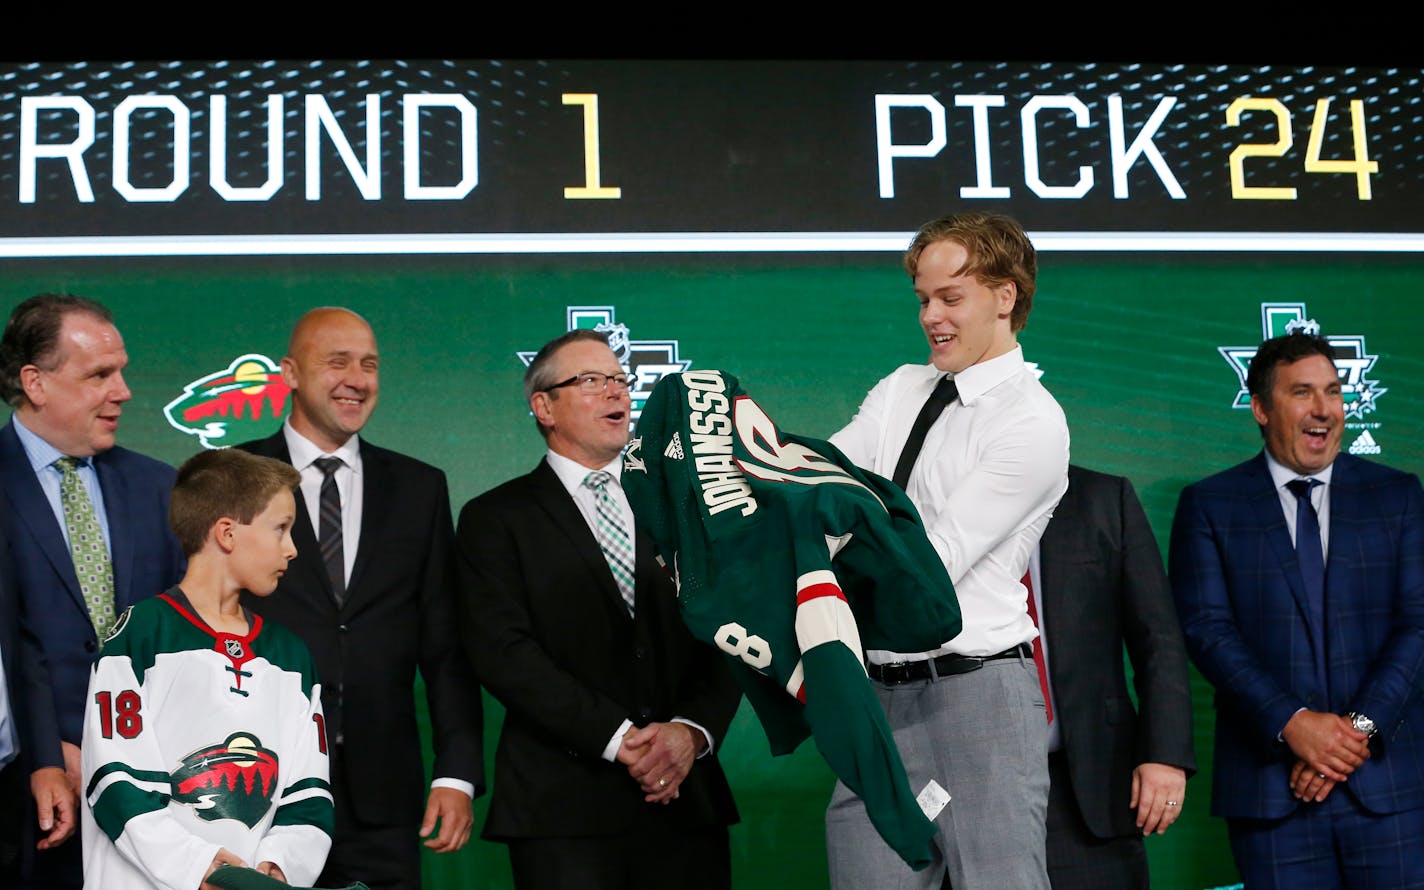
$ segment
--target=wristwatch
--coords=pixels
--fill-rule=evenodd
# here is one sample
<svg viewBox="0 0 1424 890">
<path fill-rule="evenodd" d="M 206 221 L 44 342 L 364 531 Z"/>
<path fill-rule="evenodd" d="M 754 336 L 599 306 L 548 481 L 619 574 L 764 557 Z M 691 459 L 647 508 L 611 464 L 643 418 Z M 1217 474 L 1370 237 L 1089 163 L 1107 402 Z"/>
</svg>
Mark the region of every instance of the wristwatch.
<svg viewBox="0 0 1424 890">
<path fill-rule="evenodd" d="M 1376 724 L 1372 719 L 1361 713 L 1352 711 L 1346 715 L 1351 721 L 1354 728 L 1372 738 L 1376 735 L 1378 728 Z"/>
</svg>

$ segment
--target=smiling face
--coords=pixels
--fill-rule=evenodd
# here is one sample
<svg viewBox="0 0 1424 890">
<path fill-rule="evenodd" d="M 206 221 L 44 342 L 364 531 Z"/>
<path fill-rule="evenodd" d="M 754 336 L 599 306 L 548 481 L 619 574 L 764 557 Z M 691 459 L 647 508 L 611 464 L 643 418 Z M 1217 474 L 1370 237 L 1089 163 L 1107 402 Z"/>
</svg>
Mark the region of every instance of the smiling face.
<svg viewBox="0 0 1424 890">
<path fill-rule="evenodd" d="M 122 405 L 132 397 L 121 373 L 129 362 L 122 339 L 114 325 L 93 314 L 77 311 L 68 313 L 63 317 L 56 345 L 53 367 L 46 370 L 35 364 L 24 366 L 19 373 L 26 400 L 17 410 L 26 426 L 62 453 L 75 457 L 87 457 L 113 448 Z"/>
<path fill-rule="evenodd" d="M 311 311 L 299 321 L 293 333 L 288 356 L 281 361 L 283 379 L 293 391 L 291 422 L 294 429 L 326 452 L 335 451 L 368 422 L 376 404 L 379 387 L 379 357 L 373 332 L 367 323 L 356 314 L 344 309 L 325 308 Z"/>
<path fill-rule="evenodd" d="M 264 510 L 246 524 L 234 523 L 231 528 L 233 581 L 240 587 L 258 596 L 266 596 L 275 590 L 290 561 L 298 553 L 290 535 L 295 516 L 295 500 L 291 490 L 281 489 L 271 499 Z"/>
<path fill-rule="evenodd" d="M 1339 453 L 1344 427 L 1343 401 L 1338 371 L 1332 361 L 1320 355 L 1311 355 L 1291 363 L 1278 363 L 1268 405 L 1260 395 L 1252 396 L 1251 405 L 1253 415 L 1262 428 L 1268 450 L 1279 463 L 1304 476 L 1317 473 L 1329 466 Z"/>
<path fill-rule="evenodd" d="M 602 393 L 586 394 L 576 385 L 532 394 L 530 406 L 546 435 L 547 444 L 551 450 L 590 469 L 600 469 L 615 459 L 628 443 L 631 403 L 627 388 L 610 383 Z M 551 361 L 554 369 L 551 379 L 561 381 L 585 372 L 598 372 L 609 375 L 621 374 L 623 370 L 611 350 L 604 344 L 591 340 L 576 340 L 565 345 L 554 354 Z"/>
<path fill-rule="evenodd" d="M 959 274 L 969 259 L 964 245 L 951 241 L 939 241 L 928 245 L 920 255 L 913 286 L 920 303 L 919 319 L 930 346 L 932 363 L 941 371 L 957 373 L 975 364 L 1003 355 L 1015 347 L 1016 339 L 1011 328 L 1010 317 L 1015 301 L 1016 287 L 1011 281 L 991 287 L 980 282 L 975 276 Z"/>
</svg>

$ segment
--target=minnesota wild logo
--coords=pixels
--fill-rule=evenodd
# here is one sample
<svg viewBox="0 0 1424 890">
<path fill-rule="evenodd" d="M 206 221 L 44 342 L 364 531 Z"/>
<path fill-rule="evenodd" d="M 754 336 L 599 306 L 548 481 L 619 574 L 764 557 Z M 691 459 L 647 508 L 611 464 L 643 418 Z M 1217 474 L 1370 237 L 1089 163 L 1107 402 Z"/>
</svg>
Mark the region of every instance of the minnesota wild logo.
<svg viewBox="0 0 1424 890">
<path fill-rule="evenodd" d="M 191 806 L 199 817 L 208 821 L 234 819 L 253 829 L 270 808 L 276 790 L 279 773 L 277 754 L 263 747 L 256 735 L 240 732 L 231 735 L 221 744 L 200 749 L 188 755 L 170 776 L 172 799 Z"/>
<path fill-rule="evenodd" d="M 204 448 L 217 448 L 268 435 L 280 424 L 290 391 L 282 378 L 278 365 L 265 355 L 253 353 L 239 356 L 226 368 L 206 375 L 186 385 L 181 395 L 166 406 L 163 412 L 171 426 L 184 433 L 197 436 Z"/>
</svg>

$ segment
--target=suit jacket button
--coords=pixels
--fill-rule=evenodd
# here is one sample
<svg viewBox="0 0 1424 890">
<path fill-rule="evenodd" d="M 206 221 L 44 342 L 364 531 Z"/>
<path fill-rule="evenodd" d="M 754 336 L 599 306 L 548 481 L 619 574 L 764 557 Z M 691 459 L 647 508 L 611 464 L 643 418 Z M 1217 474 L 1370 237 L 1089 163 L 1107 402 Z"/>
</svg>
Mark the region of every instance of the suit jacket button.
<svg viewBox="0 0 1424 890">
<path fill-rule="evenodd" d="M 634 654 L 636 659 L 643 659 L 646 655 L 646 647 L 640 644 L 640 645 L 635 646 Z"/>
<path fill-rule="evenodd" d="M 342 633 L 346 633 L 349 631 L 349 627 L 344 624 L 338 625 L 338 631 Z"/>
<path fill-rule="evenodd" d="M 97 652 L 98 648 L 98 643 L 93 640 L 85 641 L 85 651 L 89 653 Z"/>
</svg>

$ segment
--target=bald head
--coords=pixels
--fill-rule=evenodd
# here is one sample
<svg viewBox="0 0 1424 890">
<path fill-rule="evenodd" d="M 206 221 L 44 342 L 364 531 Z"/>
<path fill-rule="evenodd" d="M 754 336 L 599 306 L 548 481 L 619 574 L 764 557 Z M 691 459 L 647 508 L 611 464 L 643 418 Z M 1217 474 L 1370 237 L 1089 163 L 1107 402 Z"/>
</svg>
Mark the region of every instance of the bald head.
<svg viewBox="0 0 1424 890">
<path fill-rule="evenodd" d="M 293 392 L 291 423 L 294 429 L 326 452 L 334 451 L 365 426 L 374 410 L 378 393 L 379 357 L 372 328 L 359 314 L 341 307 L 318 307 L 302 316 L 291 331 L 287 356 L 281 362 L 283 378 Z"/>
</svg>

